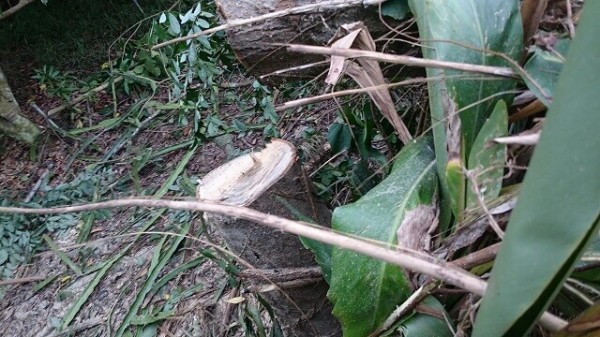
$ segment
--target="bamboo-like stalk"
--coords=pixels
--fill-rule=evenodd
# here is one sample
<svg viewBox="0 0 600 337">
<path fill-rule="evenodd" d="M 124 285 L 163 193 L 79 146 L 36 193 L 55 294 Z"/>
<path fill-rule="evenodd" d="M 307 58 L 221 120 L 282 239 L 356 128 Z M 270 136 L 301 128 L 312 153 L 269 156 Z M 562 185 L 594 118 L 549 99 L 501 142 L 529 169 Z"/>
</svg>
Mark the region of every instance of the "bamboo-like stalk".
<svg viewBox="0 0 600 337">
<path fill-rule="evenodd" d="M 286 219 L 256 211 L 245 207 L 231 206 L 213 202 L 199 201 L 180 201 L 157 199 L 131 198 L 63 207 L 34 209 L 30 208 L 10 207 L 0 207 L 0 213 L 43 214 L 60 214 L 121 207 L 141 207 L 164 208 L 201 212 L 212 212 L 224 215 L 242 218 L 251 221 L 273 228 L 305 237 L 353 251 L 439 279 L 446 283 L 451 284 L 480 296 L 484 295 L 487 283 L 479 278 L 442 260 L 437 259 L 423 253 L 385 247 L 373 242 L 336 232 L 330 229 L 322 228 L 308 223 Z M 566 326 L 568 322 L 547 312 L 542 315 L 540 322 L 548 331 L 557 331 Z"/>
</svg>

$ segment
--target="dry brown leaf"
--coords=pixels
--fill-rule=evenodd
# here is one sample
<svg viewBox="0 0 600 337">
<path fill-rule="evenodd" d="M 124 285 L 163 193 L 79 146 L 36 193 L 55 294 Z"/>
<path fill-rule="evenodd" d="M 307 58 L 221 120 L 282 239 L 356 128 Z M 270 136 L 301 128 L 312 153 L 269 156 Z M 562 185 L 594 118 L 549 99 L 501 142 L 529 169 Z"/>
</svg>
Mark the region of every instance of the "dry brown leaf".
<svg viewBox="0 0 600 337">
<path fill-rule="evenodd" d="M 338 82 L 342 74 L 345 73 L 351 77 L 363 88 L 381 85 L 385 85 L 386 82 L 378 62 L 374 60 L 363 58 L 359 58 L 355 61 L 349 60 L 345 57 L 341 56 L 332 56 L 330 68 L 326 81 L 329 84 L 333 85 Z M 342 26 L 335 36 L 340 36 L 345 35 L 331 44 L 332 48 L 342 48 L 347 49 L 351 48 L 370 51 L 375 51 L 375 43 L 362 21 Z M 401 141 L 405 144 L 412 140 L 412 136 L 400 118 L 396 110 L 388 88 L 383 88 L 377 90 L 369 91 L 369 95 L 382 114 L 392 125 L 396 131 Z"/>
</svg>

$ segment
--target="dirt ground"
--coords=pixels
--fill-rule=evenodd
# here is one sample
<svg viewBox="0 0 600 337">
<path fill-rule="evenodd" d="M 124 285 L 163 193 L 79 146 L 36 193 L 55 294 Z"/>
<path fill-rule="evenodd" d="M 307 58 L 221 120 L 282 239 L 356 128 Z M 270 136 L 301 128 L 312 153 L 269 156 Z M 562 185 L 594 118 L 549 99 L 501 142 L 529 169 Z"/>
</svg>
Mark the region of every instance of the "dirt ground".
<svg viewBox="0 0 600 337">
<path fill-rule="evenodd" d="M 89 271 L 77 276 L 52 250 L 36 254 L 29 263 L 18 268 L 14 278 L 19 283 L 3 286 L 0 295 L 0 336 L 107 336 L 114 333 L 146 280 L 159 236 L 145 235 L 136 240 L 132 235 L 121 235 L 141 230 L 140 224 L 130 224 L 136 210 L 115 210 L 109 219 L 95 220 L 89 241 L 83 245 L 76 245 L 79 228 L 73 228 L 63 233 L 57 232 L 51 237 L 71 259 Z M 187 240 L 170 260 L 159 277 L 185 263 L 204 258 L 198 266 L 189 269 L 168 282 L 166 286 L 146 298 L 143 307 L 158 310 L 178 291 L 195 289 L 173 307 L 174 313 L 167 318 L 150 325 L 160 336 L 213 336 L 235 320 L 236 310 L 229 309 L 230 316 L 223 313 L 228 307 L 226 300 L 232 290 L 228 276 L 219 260 L 206 257 L 212 243 L 219 244 L 219 237 L 209 229 L 201 232 L 198 217 L 193 216 L 196 240 Z M 51 171 L 51 185 L 70 179 L 65 172 L 73 175 L 84 170 L 87 163 L 76 160 L 69 169 L 65 167 L 69 158 L 82 144 L 54 135 L 49 129 L 45 129 L 38 147 L 36 160 L 31 160 L 29 149 L 5 137 L 0 140 L 0 190 L 3 196 L 12 199 L 28 193 L 46 169 Z M 225 161 L 227 156 L 225 150 L 213 143 L 200 145 L 184 171 L 189 175 L 202 176 Z M 180 143 L 174 125 L 166 123 L 158 128 L 140 133 L 131 144 L 138 149 Z M 166 166 L 159 170 L 145 169 L 140 172 L 140 181 L 143 188 L 155 188 L 160 186 L 179 163 L 187 148 L 167 154 L 163 162 Z M 85 295 L 84 291 L 101 269 L 119 252 L 130 245 L 128 251 L 113 264 L 91 293 L 67 330 L 60 331 L 56 329 L 70 309 Z M 45 111 L 57 105 L 57 101 L 44 96 L 31 81 L 20 80 L 12 89 L 20 102 L 35 102 Z M 242 139 L 234 139 L 234 146 L 243 151 L 262 141 L 256 134 Z M 119 131 L 103 133 L 95 142 L 103 151 L 119 136 Z M 113 167 L 118 175 L 126 175 L 131 170 L 123 156 L 131 155 L 124 149 Z M 101 95 L 94 105 L 85 108 L 91 113 L 91 122 L 96 123 L 103 118 L 96 113 L 109 97 Z M 23 114 L 39 125 L 46 126 L 45 121 L 26 104 L 22 104 Z M 174 231 L 169 218 L 163 215 L 151 230 L 158 231 Z M 46 280 L 52 280 L 39 291 L 33 288 Z M 65 125 L 64 117 L 57 116 L 57 122 Z M 236 335 L 235 329 L 228 335 Z"/>
</svg>

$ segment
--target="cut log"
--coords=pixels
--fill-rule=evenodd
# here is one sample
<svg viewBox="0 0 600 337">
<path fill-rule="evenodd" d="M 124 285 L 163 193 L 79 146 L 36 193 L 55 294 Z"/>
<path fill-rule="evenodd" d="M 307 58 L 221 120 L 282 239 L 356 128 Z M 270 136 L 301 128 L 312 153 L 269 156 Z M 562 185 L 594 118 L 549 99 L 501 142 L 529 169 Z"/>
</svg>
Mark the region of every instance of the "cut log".
<svg viewBox="0 0 600 337">
<path fill-rule="evenodd" d="M 1 132 L 17 140 L 30 145 L 34 142 L 40 132 L 37 126 L 21 115 L 21 110 L 16 100 L 13 95 L 6 79 L 1 69 L 0 70 L 0 132 Z"/>
<path fill-rule="evenodd" d="M 316 45 L 325 46 L 341 25 L 359 21 L 364 22 L 374 36 L 379 36 L 390 31 L 380 20 L 377 5 L 366 8 L 357 3 L 356 7 L 327 9 L 317 8 L 311 13 L 285 16 L 227 30 L 228 40 L 238 59 L 252 75 L 262 75 L 279 70 L 325 60 L 323 56 L 305 54 L 289 52 L 279 46 L 272 44 L 291 43 Z M 295 7 L 311 4 L 317 2 L 309 0 L 268 0 L 260 1 L 216 0 L 219 13 L 223 19 L 227 21 L 250 18 Z M 310 68 L 280 75 L 282 76 L 301 75 L 307 76 L 311 74 Z M 389 24 L 396 25 L 393 20 L 386 18 Z"/>
<path fill-rule="evenodd" d="M 305 183 L 300 166 L 296 161 L 296 150 L 291 143 L 281 140 L 274 140 L 261 151 L 247 154 L 237 158 L 213 170 L 202 179 L 197 190 L 197 198 L 203 200 L 216 201 L 232 205 L 245 206 L 267 213 L 289 218 L 295 218 L 292 211 L 280 201 L 284 199 L 296 211 L 315 220 L 320 224 L 329 226 L 331 215 L 329 210 L 324 204 L 316 202 Z M 266 270 L 305 268 L 317 266 L 313 253 L 304 247 L 298 237 L 244 220 L 212 214 L 205 214 L 207 225 L 216 227 L 231 251 L 256 268 Z M 325 281 L 302 282 L 298 279 L 298 286 L 262 293 L 274 310 L 286 336 L 336 336 L 341 335 L 339 323 L 331 313 L 332 307 L 326 297 L 328 287 Z M 269 285 L 268 280 L 251 280 L 254 289 L 258 285 Z"/>
</svg>

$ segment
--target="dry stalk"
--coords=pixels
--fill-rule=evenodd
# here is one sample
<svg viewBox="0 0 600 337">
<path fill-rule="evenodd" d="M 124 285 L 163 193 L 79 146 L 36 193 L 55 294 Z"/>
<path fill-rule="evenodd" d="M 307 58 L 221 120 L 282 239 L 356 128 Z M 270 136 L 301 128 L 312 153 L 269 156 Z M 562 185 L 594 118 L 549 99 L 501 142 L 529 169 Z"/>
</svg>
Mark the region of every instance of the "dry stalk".
<svg viewBox="0 0 600 337">
<path fill-rule="evenodd" d="M 325 55 L 331 55 L 349 57 L 363 57 L 379 61 L 410 66 L 457 70 L 461 71 L 485 74 L 501 77 L 517 78 L 519 76 L 512 69 L 504 67 L 499 67 L 444 61 L 425 59 L 403 55 L 396 55 L 356 49 L 336 48 L 303 45 L 297 44 L 287 44 L 288 51 L 295 52 Z"/>
<path fill-rule="evenodd" d="M 293 108 L 304 106 L 310 104 L 343 96 L 369 92 L 387 88 L 391 88 L 399 86 L 404 86 L 414 84 L 424 83 L 432 81 L 442 80 L 449 77 L 432 77 L 428 78 L 412 78 L 408 80 L 382 85 L 379 85 L 361 88 L 344 90 L 315 96 L 289 101 L 275 107 L 275 111 L 282 111 Z"/>
<path fill-rule="evenodd" d="M 36 0 L 20 0 L 17 4 L 9 8 L 2 12 L 0 12 L 0 20 L 4 19 L 10 16 L 18 11 L 27 5 L 35 1 Z"/>
<path fill-rule="evenodd" d="M 363 254 L 408 269 L 430 276 L 483 297 L 487 285 L 485 281 L 449 263 L 420 252 L 412 251 L 396 247 L 392 249 L 373 242 L 336 232 L 330 229 L 299 221 L 295 221 L 259 212 L 248 208 L 203 201 L 180 201 L 156 199 L 132 198 L 130 199 L 120 199 L 102 202 L 55 208 L 40 208 L 0 207 L 0 213 L 41 214 L 60 214 L 120 207 L 141 207 L 164 208 L 201 212 L 210 212 L 240 218 L 283 231 L 312 239 Z M 568 322 L 547 312 L 542 315 L 540 322 L 548 331 L 557 331 L 566 326 Z"/>
</svg>

